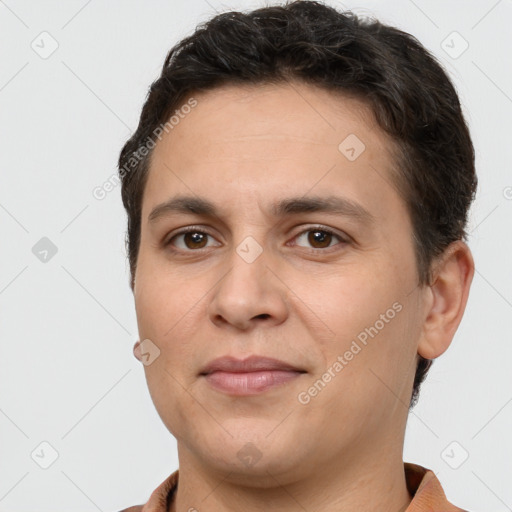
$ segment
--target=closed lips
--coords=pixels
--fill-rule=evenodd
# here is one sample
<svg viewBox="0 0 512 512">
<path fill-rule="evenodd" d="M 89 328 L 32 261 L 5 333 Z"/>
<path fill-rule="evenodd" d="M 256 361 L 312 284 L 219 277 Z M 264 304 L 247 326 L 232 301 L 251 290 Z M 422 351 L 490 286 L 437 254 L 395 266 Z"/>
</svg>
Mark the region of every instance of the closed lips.
<svg viewBox="0 0 512 512">
<path fill-rule="evenodd" d="M 305 370 L 285 362 L 272 358 L 257 356 L 251 356 L 242 360 L 229 356 L 223 356 L 212 361 L 201 370 L 200 375 L 207 375 L 215 372 L 246 373 L 262 371 L 289 371 L 302 373 L 306 373 Z"/>
</svg>

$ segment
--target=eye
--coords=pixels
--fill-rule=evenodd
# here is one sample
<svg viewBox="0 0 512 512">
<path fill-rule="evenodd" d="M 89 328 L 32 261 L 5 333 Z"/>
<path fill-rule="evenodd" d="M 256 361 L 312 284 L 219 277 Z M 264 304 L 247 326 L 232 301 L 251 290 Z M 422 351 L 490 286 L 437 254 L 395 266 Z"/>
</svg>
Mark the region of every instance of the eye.
<svg viewBox="0 0 512 512">
<path fill-rule="evenodd" d="M 164 245 L 167 246 L 171 245 L 175 247 L 179 250 L 187 251 L 188 250 L 196 250 L 205 248 L 207 245 L 208 239 L 211 235 L 192 226 L 181 231 L 172 236 Z M 175 242 L 179 240 L 179 244 Z"/>
<path fill-rule="evenodd" d="M 171 236 L 164 244 L 166 246 L 172 246 L 172 250 L 182 251 L 187 252 L 200 250 L 208 247 L 208 238 L 214 238 L 210 234 L 194 226 L 190 226 Z M 303 231 L 293 239 L 297 241 L 309 243 L 313 250 L 324 250 L 344 243 L 348 243 L 348 239 L 328 228 L 321 226 L 316 226 Z M 307 247 L 298 242 L 298 246 Z M 338 239 L 338 244 L 335 243 Z M 216 244 L 217 246 L 222 244 Z"/>
<path fill-rule="evenodd" d="M 331 230 L 322 226 L 317 226 L 304 231 L 297 236 L 294 240 L 299 240 L 304 241 L 312 246 L 313 249 L 324 249 L 332 247 L 331 242 L 337 239 L 340 243 L 348 243 L 348 240 Z"/>
</svg>

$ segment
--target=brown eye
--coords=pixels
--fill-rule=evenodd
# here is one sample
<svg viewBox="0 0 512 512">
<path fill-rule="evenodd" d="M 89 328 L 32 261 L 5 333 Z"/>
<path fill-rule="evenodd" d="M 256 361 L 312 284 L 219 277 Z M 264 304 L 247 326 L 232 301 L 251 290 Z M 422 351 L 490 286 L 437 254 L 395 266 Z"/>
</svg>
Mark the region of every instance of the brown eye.
<svg viewBox="0 0 512 512">
<path fill-rule="evenodd" d="M 189 228 L 191 229 L 184 230 L 176 234 L 165 243 L 166 246 L 173 246 L 173 249 L 180 250 L 185 252 L 190 251 L 199 250 L 207 247 L 209 239 L 214 239 L 209 234 L 194 228 Z"/>
<path fill-rule="evenodd" d="M 332 245 L 336 245 L 336 243 L 332 244 L 333 241 L 346 242 L 341 237 L 332 231 L 327 229 L 321 228 L 313 228 L 315 229 L 310 229 L 303 232 L 296 237 L 297 241 L 305 241 L 311 248 L 316 249 L 323 249 L 331 247 Z M 304 246 L 299 244 L 297 245 Z"/>
<path fill-rule="evenodd" d="M 188 249 L 194 249 L 203 248 L 206 243 L 208 235 L 203 233 L 197 232 L 183 233 L 183 240 Z"/>
<path fill-rule="evenodd" d="M 316 248 L 324 248 L 329 246 L 332 239 L 332 234 L 324 231 L 319 231 L 315 230 L 313 231 L 309 231 L 308 242 L 312 244 Z M 317 245 L 318 243 L 320 247 Z"/>
</svg>

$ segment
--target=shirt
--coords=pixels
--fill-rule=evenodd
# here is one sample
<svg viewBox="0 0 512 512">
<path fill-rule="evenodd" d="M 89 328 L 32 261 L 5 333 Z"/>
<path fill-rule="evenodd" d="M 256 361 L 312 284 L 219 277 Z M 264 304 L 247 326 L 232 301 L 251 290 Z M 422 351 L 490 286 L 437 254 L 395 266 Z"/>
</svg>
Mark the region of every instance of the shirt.
<svg viewBox="0 0 512 512">
<path fill-rule="evenodd" d="M 408 507 L 404 512 L 468 512 L 449 503 L 440 483 L 433 471 L 416 464 L 408 463 L 404 463 L 404 469 L 408 491 L 414 497 Z M 159 485 L 151 495 L 148 501 L 145 505 L 140 505 L 129 507 L 120 512 L 168 512 L 170 505 L 173 501 L 178 482 L 178 469 Z"/>
</svg>

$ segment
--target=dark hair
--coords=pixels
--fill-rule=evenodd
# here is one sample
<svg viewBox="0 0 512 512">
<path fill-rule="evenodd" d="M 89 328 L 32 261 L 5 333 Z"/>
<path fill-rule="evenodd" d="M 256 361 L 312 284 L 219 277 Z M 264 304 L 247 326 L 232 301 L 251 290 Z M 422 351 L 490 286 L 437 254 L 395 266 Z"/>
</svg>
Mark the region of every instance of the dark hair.
<svg viewBox="0 0 512 512">
<path fill-rule="evenodd" d="M 371 19 L 363 19 L 350 12 L 343 13 L 316 1 L 300 0 L 262 8 L 246 13 L 233 11 L 219 14 L 196 28 L 195 32 L 178 43 L 168 53 L 159 78 L 151 86 L 142 110 L 137 130 L 122 148 L 118 162 L 122 188 L 122 199 L 128 215 L 128 225 L 126 241 L 133 289 L 140 239 L 142 199 L 152 153 L 145 145 L 154 147 L 157 130 L 168 121 L 176 108 L 193 92 L 211 90 L 224 84 L 269 84 L 297 80 L 331 91 L 358 97 L 370 107 L 378 124 L 395 142 L 394 154 L 397 166 L 393 181 L 410 212 L 420 285 L 430 284 L 432 263 L 452 241 L 467 239 L 466 226 L 468 210 L 476 192 L 477 180 L 474 164 L 474 149 L 455 89 L 446 73 L 434 57 L 410 34 Z M 420 387 L 433 361 L 419 356 L 410 405 L 416 405 Z"/>
</svg>

